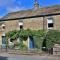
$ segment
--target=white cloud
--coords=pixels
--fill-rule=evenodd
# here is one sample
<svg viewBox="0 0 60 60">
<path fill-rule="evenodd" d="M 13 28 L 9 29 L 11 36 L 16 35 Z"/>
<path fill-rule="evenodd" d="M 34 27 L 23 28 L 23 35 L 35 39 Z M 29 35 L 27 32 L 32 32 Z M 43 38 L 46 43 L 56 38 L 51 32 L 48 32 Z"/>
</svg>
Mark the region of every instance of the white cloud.
<svg viewBox="0 0 60 60">
<path fill-rule="evenodd" d="M 9 12 L 13 12 L 18 11 L 24 9 L 24 7 L 22 7 L 21 2 L 17 0 L 0 0 L 0 7 L 2 7 L 6 9 L 8 13 Z"/>
<path fill-rule="evenodd" d="M 19 11 L 24 9 L 24 7 L 19 7 L 17 6 L 12 8 L 8 7 L 7 10 L 9 12 L 14 12 Z"/>
</svg>

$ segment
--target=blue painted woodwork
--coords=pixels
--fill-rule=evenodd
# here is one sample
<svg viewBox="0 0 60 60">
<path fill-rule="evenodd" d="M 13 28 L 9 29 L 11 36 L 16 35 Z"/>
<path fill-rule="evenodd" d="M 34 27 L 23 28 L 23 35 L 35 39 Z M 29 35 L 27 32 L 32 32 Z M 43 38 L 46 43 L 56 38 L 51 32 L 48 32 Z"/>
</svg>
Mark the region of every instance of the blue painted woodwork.
<svg viewBox="0 0 60 60">
<path fill-rule="evenodd" d="M 29 42 L 29 48 L 32 49 L 34 48 L 34 42 L 33 37 L 30 36 L 29 39 L 30 37 Z"/>
<path fill-rule="evenodd" d="M 2 48 L 6 48 L 6 37 L 4 36 L 2 36 Z"/>
</svg>

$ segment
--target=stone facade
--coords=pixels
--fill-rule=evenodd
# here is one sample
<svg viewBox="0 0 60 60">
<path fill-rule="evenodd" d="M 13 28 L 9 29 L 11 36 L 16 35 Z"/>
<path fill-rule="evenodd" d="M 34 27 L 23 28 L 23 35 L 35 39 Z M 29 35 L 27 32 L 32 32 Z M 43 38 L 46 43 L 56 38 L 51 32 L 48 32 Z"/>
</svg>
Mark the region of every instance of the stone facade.
<svg viewBox="0 0 60 60">
<path fill-rule="evenodd" d="M 2 45 L 2 38 L 1 35 L 2 37 L 2 32 L 0 32 L 0 49 Z"/>
<path fill-rule="evenodd" d="M 53 48 L 53 55 L 60 55 L 60 45 L 59 44 L 55 44 Z"/>
<path fill-rule="evenodd" d="M 45 29 L 44 30 L 52 29 L 56 30 L 60 30 L 60 5 L 54 6 L 49 7 L 39 8 L 39 4 L 37 0 L 35 0 L 34 7 L 34 9 L 31 9 L 19 11 L 15 12 L 9 13 L 1 19 L 0 20 L 5 22 L 2 24 L 5 24 L 5 30 L 4 31 L 6 32 L 14 30 L 17 30 L 23 27 L 23 29 L 29 29 L 36 30 L 43 29 L 41 30 Z M 19 26 L 20 21 L 19 23 L 20 19 L 23 24 L 23 26 Z M 50 19 L 51 21 L 50 21 L 46 19 Z M 53 20 L 52 22 L 51 17 Z M 0 26 L 1 26 L 1 25 L 0 24 Z M 49 26 L 49 27 L 48 28 L 48 26 Z M 1 30 L 1 29 L 0 28 L 0 30 Z"/>
<path fill-rule="evenodd" d="M 15 12 L 9 13 L 7 15 L 0 19 L 0 32 L 1 30 L 0 39 L 0 47 L 2 45 L 2 41 L 5 39 L 2 39 L 2 34 L 5 38 L 5 33 L 11 31 L 16 30 L 25 29 L 38 30 L 46 30 L 50 29 L 55 30 L 60 30 L 60 5 L 54 6 L 49 7 L 39 8 L 39 4 L 38 4 L 37 0 L 35 0 L 34 7 L 34 9 L 23 10 Z M 2 21 L 3 21 L 3 22 L 2 23 Z M 4 46 L 4 43 L 3 44 Z M 55 49 L 55 48 L 54 47 L 54 49 Z M 59 49 L 60 49 L 60 48 L 59 47 Z M 55 52 L 54 51 L 54 53 L 55 53 Z M 60 54 L 60 53 L 59 52 L 59 54 Z"/>
<path fill-rule="evenodd" d="M 43 30 L 48 30 L 47 25 L 47 18 L 50 18 L 50 16 L 49 17 L 47 16 L 45 17 L 40 17 L 34 18 L 22 19 L 23 27 L 23 29 L 29 29 L 36 30 L 40 30 L 38 29 L 42 30 L 45 29 Z M 9 21 L 6 21 L 4 22 L 5 26 L 5 30 L 6 32 L 14 30 L 18 30 L 20 28 L 19 25 L 19 21 L 21 20 L 13 20 Z M 60 30 L 60 15 L 55 15 L 57 16 L 51 16 L 53 18 L 53 22 L 54 26 L 51 28 L 54 30 Z"/>
<path fill-rule="evenodd" d="M 44 22 L 43 20 L 44 25 L 43 23 L 44 27 L 44 29 L 47 30 L 48 29 L 47 26 L 47 18 L 51 18 L 52 17 L 53 19 L 53 23 L 54 27 L 53 25 L 52 30 L 60 30 L 60 15 L 56 15 L 54 16 L 49 16 L 43 17 Z"/>
<path fill-rule="evenodd" d="M 23 25 L 23 29 L 29 29 L 36 30 L 43 29 L 43 17 L 38 17 L 40 18 L 34 18 L 22 19 L 23 21 L 22 20 Z M 16 21 L 10 20 L 12 21 L 6 21 L 4 22 L 5 26 L 5 32 L 6 32 L 14 30 L 18 30 L 20 28 L 19 25 L 19 21 L 21 20 L 14 20 Z"/>
<path fill-rule="evenodd" d="M 18 21 L 12 21 L 14 20 L 10 21 L 6 21 L 4 22 L 5 26 L 5 32 L 12 31 L 13 30 L 17 30 L 18 28 Z"/>
<path fill-rule="evenodd" d="M 58 16 L 54 16 L 54 29 L 56 29 L 60 30 L 60 15 L 56 15 Z"/>
<path fill-rule="evenodd" d="M 40 18 L 36 18 L 24 19 L 23 23 L 24 29 L 29 29 L 36 30 L 43 29 L 43 17 L 38 17 Z"/>
</svg>

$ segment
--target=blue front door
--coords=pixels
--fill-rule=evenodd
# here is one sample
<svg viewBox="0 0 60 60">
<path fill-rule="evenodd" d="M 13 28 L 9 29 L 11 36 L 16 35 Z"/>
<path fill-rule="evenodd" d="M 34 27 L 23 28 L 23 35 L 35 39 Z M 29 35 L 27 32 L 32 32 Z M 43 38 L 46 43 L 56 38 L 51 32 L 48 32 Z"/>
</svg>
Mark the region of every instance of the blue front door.
<svg viewBox="0 0 60 60">
<path fill-rule="evenodd" d="M 6 37 L 4 36 L 2 36 L 2 48 L 6 48 Z"/>
<path fill-rule="evenodd" d="M 29 44 L 29 48 L 32 49 L 34 48 L 34 42 L 33 37 L 29 37 L 30 39 Z"/>
</svg>

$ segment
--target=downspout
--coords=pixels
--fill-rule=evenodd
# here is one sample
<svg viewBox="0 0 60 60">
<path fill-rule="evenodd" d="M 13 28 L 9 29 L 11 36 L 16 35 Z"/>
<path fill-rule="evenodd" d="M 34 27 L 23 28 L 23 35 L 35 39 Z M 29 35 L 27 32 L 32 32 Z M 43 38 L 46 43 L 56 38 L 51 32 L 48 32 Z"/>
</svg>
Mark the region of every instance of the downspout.
<svg viewBox="0 0 60 60">
<path fill-rule="evenodd" d="M 44 25 L 45 21 L 44 22 L 45 18 L 43 15 L 43 32 L 45 29 L 45 25 L 44 27 L 45 23 Z"/>
</svg>

